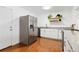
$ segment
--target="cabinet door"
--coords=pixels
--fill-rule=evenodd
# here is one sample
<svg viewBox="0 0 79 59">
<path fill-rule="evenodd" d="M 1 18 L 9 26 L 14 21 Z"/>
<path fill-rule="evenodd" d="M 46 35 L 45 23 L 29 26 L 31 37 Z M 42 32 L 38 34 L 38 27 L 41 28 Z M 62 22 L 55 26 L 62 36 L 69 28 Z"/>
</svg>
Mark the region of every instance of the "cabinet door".
<svg viewBox="0 0 79 59">
<path fill-rule="evenodd" d="M 58 39 L 57 34 L 58 36 L 58 30 L 54 29 L 41 29 L 41 36 L 45 37 Z"/>
<path fill-rule="evenodd" d="M 66 43 L 65 43 L 65 51 L 72 51 L 73 50 L 73 44 L 75 43 L 73 41 L 75 41 L 73 40 L 74 39 L 74 36 L 73 33 L 70 30 L 64 30 L 64 40 Z M 73 44 L 72 44 L 73 43 Z"/>
<path fill-rule="evenodd" d="M 68 40 L 69 41 L 73 51 L 79 51 L 79 32 L 75 31 L 64 31 L 65 33 L 65 38 L 64 36 L 65 40 Z"/>
<path fill-rule="evenodd" d="M 74 41 L 73 47 L 74 45 L 73 50 L 79 52 L 79 32 L 77 31 L 76 30 L 74 35 L 75 37 L 73 43 Z M 74 47 L 75 47 L 75 48 L 74 49 Z"/>
<path fill-rule="evenodd" d="M 11 45 L 11 35 L 12 37 L 11 32 L 10 30 L 12 29 L 10 29 L 11 21 L 11 10 L 5 7 L 0 7 L 0 49 L 1 49 L 5 48 Z"/>
<path fill-rule="evenodd" d="M 58 33 L 57 38 L 60 40 L 62 40 L 62 34 L 61 30 L 58 30 Z"/>
<path fill-rule="evenodd" d="M 72 52 L 74 50 L 71 49 L 70 42 L 67 40 L 65 40 L 64 43 L 64 51 L 67 52 Z"/>
<path fill-rule="evenodd" d="M 47 35 L 50 39 L 51 38 L 57 39 L 58 37 L 57 38 L 58 34 L 58 30 L 56 29 L 49 29 L 46 31 L 48 31 Z"/>
<path fill-rule="evenodd" d="M 44 29 L 40 29 L 41 33 L 40 32 L 41 37 L 46 37 L 46 30 Z"/>
<path fill-rule="evenodd" d="M 37 19 L 38 18 L 34 17 L 34 35 L 37 36 L 38 34 L 37 23 Z"/>
</svg>

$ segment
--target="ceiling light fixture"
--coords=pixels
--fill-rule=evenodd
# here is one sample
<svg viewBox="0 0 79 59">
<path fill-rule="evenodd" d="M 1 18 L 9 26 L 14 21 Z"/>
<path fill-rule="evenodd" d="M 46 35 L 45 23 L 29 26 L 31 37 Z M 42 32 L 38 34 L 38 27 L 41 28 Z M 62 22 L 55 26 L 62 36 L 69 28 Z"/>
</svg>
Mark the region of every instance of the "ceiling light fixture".
<svg viewBox="0 0 79 59">
<path fill-rule="evenodd" d="M 51 6 L 43 6 L 42 8 L 45 10 L 47 10 L 51 9 Z"/>
</svg>

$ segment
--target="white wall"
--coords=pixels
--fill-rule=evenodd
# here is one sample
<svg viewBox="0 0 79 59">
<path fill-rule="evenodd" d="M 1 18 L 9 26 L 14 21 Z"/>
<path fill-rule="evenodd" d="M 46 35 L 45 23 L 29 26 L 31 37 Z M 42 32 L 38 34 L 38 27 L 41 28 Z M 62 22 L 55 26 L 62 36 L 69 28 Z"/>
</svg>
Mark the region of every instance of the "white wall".
<svg viewBox="0 0 79 59">
<path fill-rule="evenodd" d="M 11 22 L 10 24 L 11 20 L 11 10 L 8 9 L 8 8 L 0 6 L 0 49 L 4 48 L 11 45 L 11 35 L 10 28 Z"/>
</svg>

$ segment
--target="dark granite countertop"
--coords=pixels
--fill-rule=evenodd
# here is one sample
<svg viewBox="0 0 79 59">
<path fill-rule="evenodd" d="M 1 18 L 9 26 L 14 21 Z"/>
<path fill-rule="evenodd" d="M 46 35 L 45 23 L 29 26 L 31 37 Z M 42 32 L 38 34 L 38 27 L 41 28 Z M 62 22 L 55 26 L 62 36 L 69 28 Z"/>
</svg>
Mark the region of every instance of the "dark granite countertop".
<svg viewBox="0 0 79 59">
<path fill-rule="evenodd" d="M 70 27 L 59 27 L 55 26 L 57 27 L 53 26 L 55 27 L 38 27 L 36 28 L 45 29 L 54 29 L 65 30 L 70 30 L 75 31 L 79 31 L 79 29 L 73 29 Z"/>
</svg>

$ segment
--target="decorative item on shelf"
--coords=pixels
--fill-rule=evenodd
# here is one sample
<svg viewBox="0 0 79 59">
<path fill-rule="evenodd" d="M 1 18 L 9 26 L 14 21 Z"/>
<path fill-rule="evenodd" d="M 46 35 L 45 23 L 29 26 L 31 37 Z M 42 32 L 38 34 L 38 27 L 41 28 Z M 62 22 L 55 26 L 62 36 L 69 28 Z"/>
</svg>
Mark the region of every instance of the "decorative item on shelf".
<svg viewBox="0 0 79 59">
<path fill-rule="evenodd" d="M 52 17 L 51 13 L 49 16 L 48 14 L 48 20 L 50 21 Z"/>
<path fill-rule="evenodd" d="M 58 18 L 60 22 L 61 21 L 62 15 L 58 14 L 57 13 L 56 18 Z"/>
<path fill-rule="evenodd" d="M 48 20 L 51 22 L 57 22 L 61 21 L 62 15 L 58 14 L 57 13 L 56 17 L 53 18 L 52 15 L 48 15 Z"/>
</svg>

